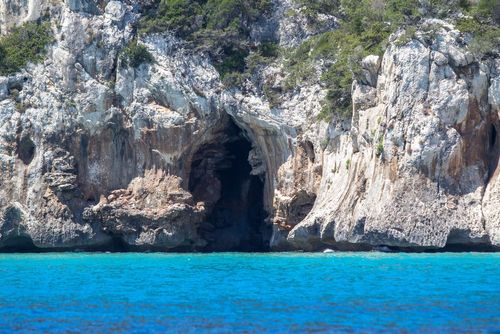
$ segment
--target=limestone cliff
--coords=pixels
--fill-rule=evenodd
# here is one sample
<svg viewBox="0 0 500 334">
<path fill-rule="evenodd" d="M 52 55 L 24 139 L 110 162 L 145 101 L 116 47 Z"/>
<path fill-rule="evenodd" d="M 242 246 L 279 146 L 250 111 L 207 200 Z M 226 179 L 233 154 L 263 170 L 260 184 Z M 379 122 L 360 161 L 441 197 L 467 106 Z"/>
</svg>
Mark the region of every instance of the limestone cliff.
<svg viewBox="0 0 500 334">
<path fill-rule="evenodd" d="M 493 57 L 477 60 L 469 51 L 461 33 L 447 22 L 432 19 L 422 25 L 438 26 L 432 39 L 419 31 L 407 43 L 397 43 L 403 32 L 394 33 L 382 57 L 369 55 L 361 63 L 365 77 L 352 83 L 353 118 L 318 121 L 325 89 L 314 83 L 304 84 L 282 98 L 276 106 L 254 88 L 264 81 L 272 86 L 282 80 L 279 61 L 264 66 L 261 78 L 254 78 L 244 88 L 227 88 L 207 56 L 186 48 L 184 42 L 168 33 L 137 36 L 136 25 L 141 16 L 141 1 L 6 1 L 0 2 L 0 26 L 2 33 L 12 26 L 47 15 L 55 38 L 43 63 L 30 65 L 15 75 L 0 78 L 0 249 L 72 250 L 79 249 L 202 251 L 239 250 L 319 250 L 326 248 L 361 250 L 386 246 L 404 250 L 465 249 L 498 249 L 500 245 L 500 139 L 500 60 Z M 322 17 L 322 24 L 309 25 L 301 16 L 285 15 L 294 5 L 290 0 L 275 2 L 275 10 L 267 24 L 253 28 L 252 37 L 257 41 L 269 29 L 281 47 L 294 46 L 321 30 L 335 29 L 335 17 Z M 119 54 L 135 38 L 153 57 L 154 61 L 131 68 Z"/>
</svg>

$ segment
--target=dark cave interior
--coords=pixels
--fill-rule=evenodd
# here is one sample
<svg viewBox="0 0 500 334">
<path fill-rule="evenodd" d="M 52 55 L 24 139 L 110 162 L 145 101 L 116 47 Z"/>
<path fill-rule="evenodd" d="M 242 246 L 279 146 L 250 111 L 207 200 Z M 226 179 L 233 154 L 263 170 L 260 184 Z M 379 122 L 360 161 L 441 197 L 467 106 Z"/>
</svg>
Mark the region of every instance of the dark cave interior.
<svg viewBox="0 0 500 334">
<path fill-rule="evenodd" d="M 492 123 L 490 126 L 488 136 L 488 144 L 487 148 L 488 160 L 487 164 L 488 170 L 488 181 L 492 177 L 495 172 L 497 168 L 500 157 L 500 142 L 498 139 L 498 135 L 496 126 Z"/>
<path fill-rule="evenodd" d="M 35 153 L 35 149 L 36 149 L 35 145 L 29 136 L 24 136 L 18 141 L 17 153 L 19 157 L 23 162 L 25 165 L 29 165 L 33 159 Z"/>
<path fill-rule="evenodd" d="M 496 125 L 491 124 L 490 127 L 489 140 L 489 144 L 490 150 L 494 150 L 496 144 L 497 138 L 497 132 L 495 126 Z"/>
<path fill-rule="evenodd" d="M 220 251 L 260 252 L 268 251 L 271 228 L 265 223 L 266 213 L 264 209 L 263 195 L 264 191 L 264 175 L 251 175 L 251 167 L 248 161 L 249 152 L 252 148 L 250 141 L 244 136 L 243 131 L 229 118 L 222 130 L 216 133 L 215 140 L 199 148 L 192 161 L 189 188 L 193 195 L 195 200 L 205 202 L 208 214 L 205 220 L 199 227 L 198 231 L 207 244 L 201 251 L 211 252 Z"/>
</svg>

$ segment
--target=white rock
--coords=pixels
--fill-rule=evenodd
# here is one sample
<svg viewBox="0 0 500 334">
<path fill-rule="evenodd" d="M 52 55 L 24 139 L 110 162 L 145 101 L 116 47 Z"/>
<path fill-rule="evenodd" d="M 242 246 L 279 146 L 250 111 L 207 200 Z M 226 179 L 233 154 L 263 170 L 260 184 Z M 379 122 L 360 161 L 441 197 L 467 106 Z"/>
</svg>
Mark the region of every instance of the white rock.
<svg viewBox="0 0 500 334">
<path fill-rule="evenodd" d="M 109 1 L 105 8 L 105 12 L 107 17 L 114 21 L 121 21 L 123 18 L 126 12 L 126 6 L 120 1 Z"/>
</svg>

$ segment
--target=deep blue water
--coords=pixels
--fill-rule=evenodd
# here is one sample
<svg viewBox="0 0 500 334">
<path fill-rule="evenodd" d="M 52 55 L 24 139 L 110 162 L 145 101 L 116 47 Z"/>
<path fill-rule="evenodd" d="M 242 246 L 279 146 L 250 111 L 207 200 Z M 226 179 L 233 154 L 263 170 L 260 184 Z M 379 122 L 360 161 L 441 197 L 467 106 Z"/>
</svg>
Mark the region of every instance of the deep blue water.
<svg viewBox="0 0 500 334">
<path fill-rule="evenodd" d="M 173 332 L 262 332 L 277 333 L 300 332 L 473 332 L 500 332 L 500 254 L 404 254 L 360 253 L 294 254 L 175 254 L 18 254 L 0 255 L 0 333 L 23 332 L 71 333 L 128 332 L 132 333 Z"/>
</svg>

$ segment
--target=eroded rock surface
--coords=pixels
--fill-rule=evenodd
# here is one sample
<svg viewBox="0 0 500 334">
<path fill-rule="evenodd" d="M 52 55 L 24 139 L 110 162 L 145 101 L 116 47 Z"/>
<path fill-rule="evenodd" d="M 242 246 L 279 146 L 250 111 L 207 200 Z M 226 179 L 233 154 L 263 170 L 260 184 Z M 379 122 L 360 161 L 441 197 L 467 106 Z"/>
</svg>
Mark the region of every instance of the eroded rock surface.
<svg viewBox="0 0 500 334">
<path fill-rule="evenodd" d="M 325 165 L 340 166 L 331 173 L 323 174 L 318 199 L 312 212 L 288 234 L 288 241 L 300 248 L 313 248 L 319 243 L 333 244 L 350 243 L 373 245 L 380 244 L 402 248 L 438 248 L 460 246 L 498 246 L 497 236 L 500 220 L 490 210 L 498 212 L 498 194 L 497 185 L 499 146 L 496 133 L 499 123 L 496 103 L 493 97 L 498 88 L 493 87 L 498 73 L 498 62 L 482 63 L 473 62 L 467 50 L 457 45 L 458 32 L 451 27 L 443 26 L 435 40 L 429 44 L 417 38 L 402 46 L 391 45 L 386 52 L 378 70 L 375 59 L 363 61 L 369 79 L 364 83 L 355 83 L 353 89 L 354 112 L 352 128 L 349 134 L 335 134 L 335 138 L 325 152 Z"/>
</svg>

